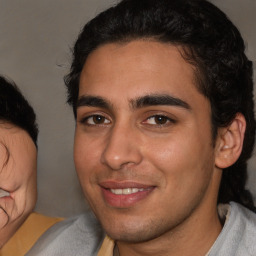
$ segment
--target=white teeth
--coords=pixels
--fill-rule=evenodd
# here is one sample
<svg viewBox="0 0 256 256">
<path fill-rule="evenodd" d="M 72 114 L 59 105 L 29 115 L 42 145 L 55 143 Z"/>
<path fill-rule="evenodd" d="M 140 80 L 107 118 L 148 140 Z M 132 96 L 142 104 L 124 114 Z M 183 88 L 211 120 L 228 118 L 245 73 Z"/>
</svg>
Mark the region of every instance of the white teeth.
<svg viewBox="0 0 256 256">
<path fill-rule="evenodd" d="M 123 193 L 122 189 L 111 189 L 111 192 L 117 195 L 119 195 L 123 194 Z"/>
<path fill-rule="evenodd" d="M 124 189 L 110 189 L 110 190 L 113 194 L 120 195 L 127 195 L 139 192 L 139 191 L 143 191 L 145 189 L 141 188 L 140 189 L 138 188 L 126 188 Z"/>
<path fill-rule="evenodd" d="M 0 189 L 0 198 L 8 196 L 10 196 L 10 193 L 2 189 Z"/>
</svg>

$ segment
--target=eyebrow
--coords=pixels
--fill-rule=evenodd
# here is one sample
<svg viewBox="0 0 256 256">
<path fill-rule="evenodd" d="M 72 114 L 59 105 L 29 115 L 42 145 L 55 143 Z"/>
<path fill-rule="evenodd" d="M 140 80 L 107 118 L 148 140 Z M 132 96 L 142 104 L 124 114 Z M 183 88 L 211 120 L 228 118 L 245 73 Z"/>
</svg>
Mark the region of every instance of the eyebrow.
<svg viewBox="0 0 256 256">
<path fill-rule="evenodd" d="M 98 107 L 102 108 L 109 109 L 111 104 L 108 103 L 104 98 L 97 96 L 92 96 L 84 95 L 80 97 L 79 98 L 77 102 L 77 108 L 80 107 L 84 106 L 93 107 Z"/>
<path fill-rule="evenodd" d="M 147 95 L 130 100 L 130 104 L 132 108 L 132 109 L 136 109 L 145 107 L 150 106 L 154 106 L 163 105 L 180 107 L 189 110 L 191 110 L 191 106 L 186 102 L 182 100 L 179 98 L 171 96 L 167 94 L 154 94 L 150 95 Z M 99 96 L 96 96 L 84 95 L 80 97 L 79 98 L 77 102 L 77 108 L 84 106 L 93 107 L 98 107 L 106 109 L 113 109 L 113 107 L 111 103 L 110 103 L 105 99 Z"/>
<path fill-rule="evenodd" d="M 175 106 L 183 108 L 189 110 L 191 110 L 191 106 L 186 102 L 182 100 L 179 98 L 171 96 L 167 94 L 153 94 L 151 95 L 147 95 L 143 96 L 131 101 L 132 106 L 134 109 L 149 106 L 166 105 L 171 106 Z"/>
</svg>

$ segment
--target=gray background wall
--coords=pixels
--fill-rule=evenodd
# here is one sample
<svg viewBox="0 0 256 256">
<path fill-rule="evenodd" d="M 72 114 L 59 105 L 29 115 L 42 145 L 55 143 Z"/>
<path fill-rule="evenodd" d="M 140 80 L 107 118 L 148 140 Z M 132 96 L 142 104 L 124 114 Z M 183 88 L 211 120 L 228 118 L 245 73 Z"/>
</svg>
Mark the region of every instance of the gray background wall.
<svg viewBox="0 0 256 256">
<path fill-rule="evenodd" d="M 69 216 L 88 209 L 84 201 L 77 179 L 73 163 L 73 145 L 74 123 L 72 111 L 65 103 L 65 89 L 62 76 L 67 73 L 71 59 L 70 50 L 81 28 L 86 22 L 116 0 L 11 0 L 0 0 L 0 74 L 7 76 L 16 82 L 35 109 L 37 114 L 40 131 L 39 140 L 38 169 L 38 189 L 39 195 L 36 210 L 47 215 Z M 231 19 L 239 28 L 247 43 L 247 55 L 256 63 L 256 0 L 211 0 L 228 14 Z M 248 185 L 256 197 L 256 157 L 254 156 L 249 165 L 249 181 Z"/>
</svg>

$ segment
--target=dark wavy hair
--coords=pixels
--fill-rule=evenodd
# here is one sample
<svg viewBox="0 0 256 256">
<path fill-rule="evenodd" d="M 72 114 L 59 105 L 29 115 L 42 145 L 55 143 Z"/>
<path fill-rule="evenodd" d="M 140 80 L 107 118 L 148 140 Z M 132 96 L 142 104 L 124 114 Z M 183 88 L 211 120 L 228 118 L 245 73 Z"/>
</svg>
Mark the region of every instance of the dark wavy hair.
<svg viewBox="0 0 256 256">
<path fill-rule="evenodd" d="M 195 67 L 195 74 L 199 91 L 209 99 L 211 105 L 212 117 L 213 137 L 215 138 L 218 128 L 228 126 L 238 113 L 243 113 L 247 123 L 243 148 L 241 155 L 237 162 L 224 170 L 219 192 L 218 203 L 226 203 L 230 201 L 235 201 L 255 211 L 252 197 L 249 191 L 245 189 L 247 177 L 247 161 L 251 156 L 254 147 L 255 129 L 252 72 L 252 62 L 248 60 L 245 54 L 245 47 L 244 42 L 238 30 L 221 10 L 206 0 L 124 0 L 115 6 L 104 11 L 84 26 L 75 44 L 73 52 L 73 60 L 70 73 L 64 78 L 68 92 L 68 103 L 72 105 L 75 117 L 76 117 L 76 106 L 78 98 L 80 74 L 89 54 L 99 46 L 109 43 L 123 43 L 138 39 L 149 39 L 164 43 L 181 46 L 183 50 L 182 55 L 187 61 Z"/>
<path fill-rule="evenodd" d="M 28 102 L 24 97 L 18 88 L 14 83 L 9 81 L 2 76 L 0 76 L 0 123 L 8 122 L 26 131 L 30 136 L 37 148 L 38 127 L 36 121 L 36 116 L 33 109 Z"/>
</svg>

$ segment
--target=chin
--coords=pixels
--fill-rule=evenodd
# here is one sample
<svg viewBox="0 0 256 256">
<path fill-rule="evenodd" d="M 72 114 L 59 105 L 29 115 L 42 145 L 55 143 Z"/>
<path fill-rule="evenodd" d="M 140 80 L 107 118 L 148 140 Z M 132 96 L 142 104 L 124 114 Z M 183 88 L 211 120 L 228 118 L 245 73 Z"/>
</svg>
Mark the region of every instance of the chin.
<svg viewBox="0 0 256 256">
<path fill-rule="evenodd" d="M 161 225 L 161 224 L 151 222 L 147 223 L 145 223 L 137 222 L 140 224 L 136 224 L 134 223 L 131 225 L 120 225 L 120 223 L 111 225 L 112 226 L 104 227 L 104 231 L 105 230 L 109 237 L 116 241 L 118 241 L 128 243 L 139 243 L 146 242 L 150 240 L 153 240 L 159 237 L 170 230 L 170 228 L 166 223 Z"/>
</svg>

